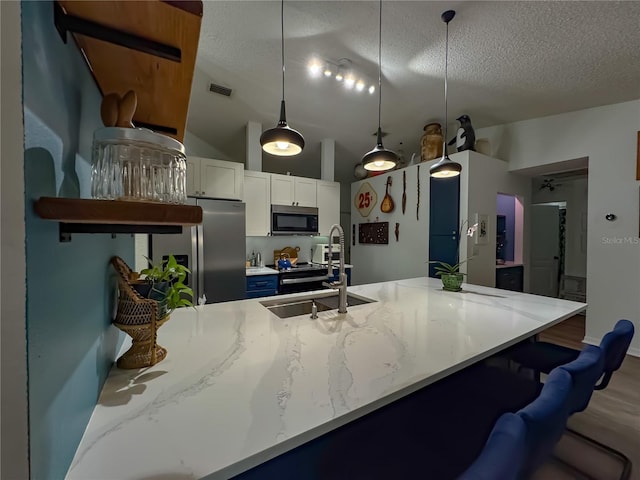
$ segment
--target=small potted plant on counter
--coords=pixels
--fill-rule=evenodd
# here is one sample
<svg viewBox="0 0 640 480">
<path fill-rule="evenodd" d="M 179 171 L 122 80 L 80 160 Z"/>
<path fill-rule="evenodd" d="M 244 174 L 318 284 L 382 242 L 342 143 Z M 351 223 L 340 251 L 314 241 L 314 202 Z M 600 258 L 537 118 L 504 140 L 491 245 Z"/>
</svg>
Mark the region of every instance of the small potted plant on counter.
<svg viewBox="0 0 640 480">
<path fill-rule="evenodd" d="M 444 290 L 458 292 L 462 290 L 461 286 L 463 282 L 466 273 L 459 272 L 462 265 L 474 257 L 470 257 L 461 261 L 459 259 L 460 241 L 462 232 L 467 220 L 464 220 L 461 224 L 458 232 L 457 241 L 456 264 L 452 265 L 446 262 L 434 260 L 427 263 L 432 264 L 436 264 L 435 270 L 435 274 L 441 278 Z M 468 228 L 466 234 L 469 237 L 473 237 L 477 229 L 477 224 L 475 224 Z"/>
<path fill-rule="evenodd" d="M 119 368 L 132 369 L 149 367 L 163 360 L 167 354 L 167 349 L 157 343 L 157 331 L 170 317 L 170 312 L 179 307 L 192 305 L 193 291 L 185 285 L 186 276 L 190 273 L 189 269 L 180 265 L 172 255 L 155 265 L 148 259 L 149 267 L 139 273 L 132 270 L 122 258 L 115 256 L 110 260 L 118 275 L 118 305 L 113 325 L 132 337 L 130 349 L 119 357 L 116 364 Z"/>
<path fill-rule="evenodd" d="M 131 286 L 143 297 L 158 301 L 158 314 L 161 319 L 177 308 L 185 306 L 193 306 L 193 290 L 184 284 L 187 274 L 191 273 L 189 269 L 178 263 L 173 255 L 169 255 L 167 259 L 154 264 L 152 260 L 146 257 L 150 267 L 142 270 L 138 274 L 134 272 L 135 279 L 132 279 Z"/>
</svg>

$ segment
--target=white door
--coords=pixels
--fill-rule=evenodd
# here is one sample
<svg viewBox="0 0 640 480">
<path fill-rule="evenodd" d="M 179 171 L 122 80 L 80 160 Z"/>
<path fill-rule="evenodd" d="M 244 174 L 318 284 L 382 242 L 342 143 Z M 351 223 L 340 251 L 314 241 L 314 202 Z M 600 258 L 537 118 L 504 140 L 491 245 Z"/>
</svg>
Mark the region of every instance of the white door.
<svg viewBox="0 0 640 480">
<path fill-rule="evenodd" d="M 558 206 L 540 205 L 532 205 L 531 212 L 531 256 L 530 293 L 552 297 L 558 297 L 559 249 L 560 242 L 559 235 L 559 210 Z"/>
<path fill-rule="evenodd" d="M 244 201 L 246 205 L 246 236 L 267 236 L 270 231 L 270 221 L 271 175 L 267 173 L 252 171 L 244 171 Z"/>
<path fill-rule="evenodd" d="M 319 219 L 319 235 L 328 236 L 331 225 L 340 223 L 340 186 L 339 182 L 317 181 L 317 204 Z"/>
<path fill-rule="evenodd" d="M 317 207 L 317 180 L 303 177 L 294 177 L 294 200 L 296 206 L 311 207 Z"/>
<path fill-rule="evenodd" d="M 271 174 L 271 204 L 278 205 L 294 205 L 294 177 L 286 175 L 275 174 Z"/>
</svg>

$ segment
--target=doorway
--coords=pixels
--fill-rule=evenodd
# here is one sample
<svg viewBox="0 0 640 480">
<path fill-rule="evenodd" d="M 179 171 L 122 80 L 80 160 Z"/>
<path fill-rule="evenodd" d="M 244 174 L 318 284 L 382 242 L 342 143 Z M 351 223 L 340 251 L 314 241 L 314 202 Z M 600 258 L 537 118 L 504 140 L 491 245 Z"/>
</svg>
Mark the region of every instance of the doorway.
<svg viewBox="0 0 640 480">
<path fill-rule="evenodd" d="M 531 236 L 531 258 L 530 291 L 535 294 L 586 302 L 587 207 L 588 183 L 588 171 L 586 167 L 576 170 L 551 173 L 534 177 L 532 181 Z"/>
</svg>

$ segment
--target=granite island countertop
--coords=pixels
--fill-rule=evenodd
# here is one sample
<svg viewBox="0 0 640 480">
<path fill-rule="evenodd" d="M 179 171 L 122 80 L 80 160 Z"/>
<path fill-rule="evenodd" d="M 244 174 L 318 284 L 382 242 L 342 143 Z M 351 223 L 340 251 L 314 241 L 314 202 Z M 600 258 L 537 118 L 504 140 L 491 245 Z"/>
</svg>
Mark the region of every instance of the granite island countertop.
<svg viewBox="0 0 640 480">
<path fill-rule="evenodd" d="M 137 372 L 112 368 L 66 478 L 70 479 L 223 478 L 230 477 L 353 420 L 563 320 L 586 308 L 586 304 L 466 284 L 462 293 L 443 291 L 439 279 L 418 278 L 349 287 L 348 291 L 377 301 L 350 308 L 344 316 L 334 311 L 320 312 L 316 321 L 304 316 L 282 319 L 271 313 L 256 300 L 235 301 L 176 311 L 158 333 L 158 342 L 169 350 L 167 358 L 155 366 Z M 306 293 L 279 297 L 284 298 L 310 295 Z"/>
</svg>

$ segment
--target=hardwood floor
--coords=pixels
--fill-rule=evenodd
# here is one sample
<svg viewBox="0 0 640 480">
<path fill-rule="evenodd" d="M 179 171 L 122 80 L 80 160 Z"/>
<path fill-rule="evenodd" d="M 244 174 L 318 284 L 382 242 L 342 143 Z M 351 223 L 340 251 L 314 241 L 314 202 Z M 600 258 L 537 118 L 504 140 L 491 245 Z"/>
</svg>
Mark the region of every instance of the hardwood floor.
<svg viewBox="0 0 640 480">
<path fill-rule="evenodd" d="M 614 374 L 608 387 L 601 391 L 595 391 L 587 409 L 583 412 L 572 416 L 569 421 L 570 427 L 626 454 L 634 464 L 630 479 L 640 480 L 640 358 L 627 355 L 620 369 Z M 565 434 L 556 450 L 557 456 L 579 467 L 597 480 L 618 479 L 622 468 L 617 461 L 584 443 Z M 583 316 L 575 316 L 549 329 L 539 336 L 542 340 L 579 349 L 584 345 L 580 342 L 584 338 L 585 320 Z M 547 464 L 533 477 L 537 480 L 558 480 L 578 478 L 555 464 Z"/>
</svg>

